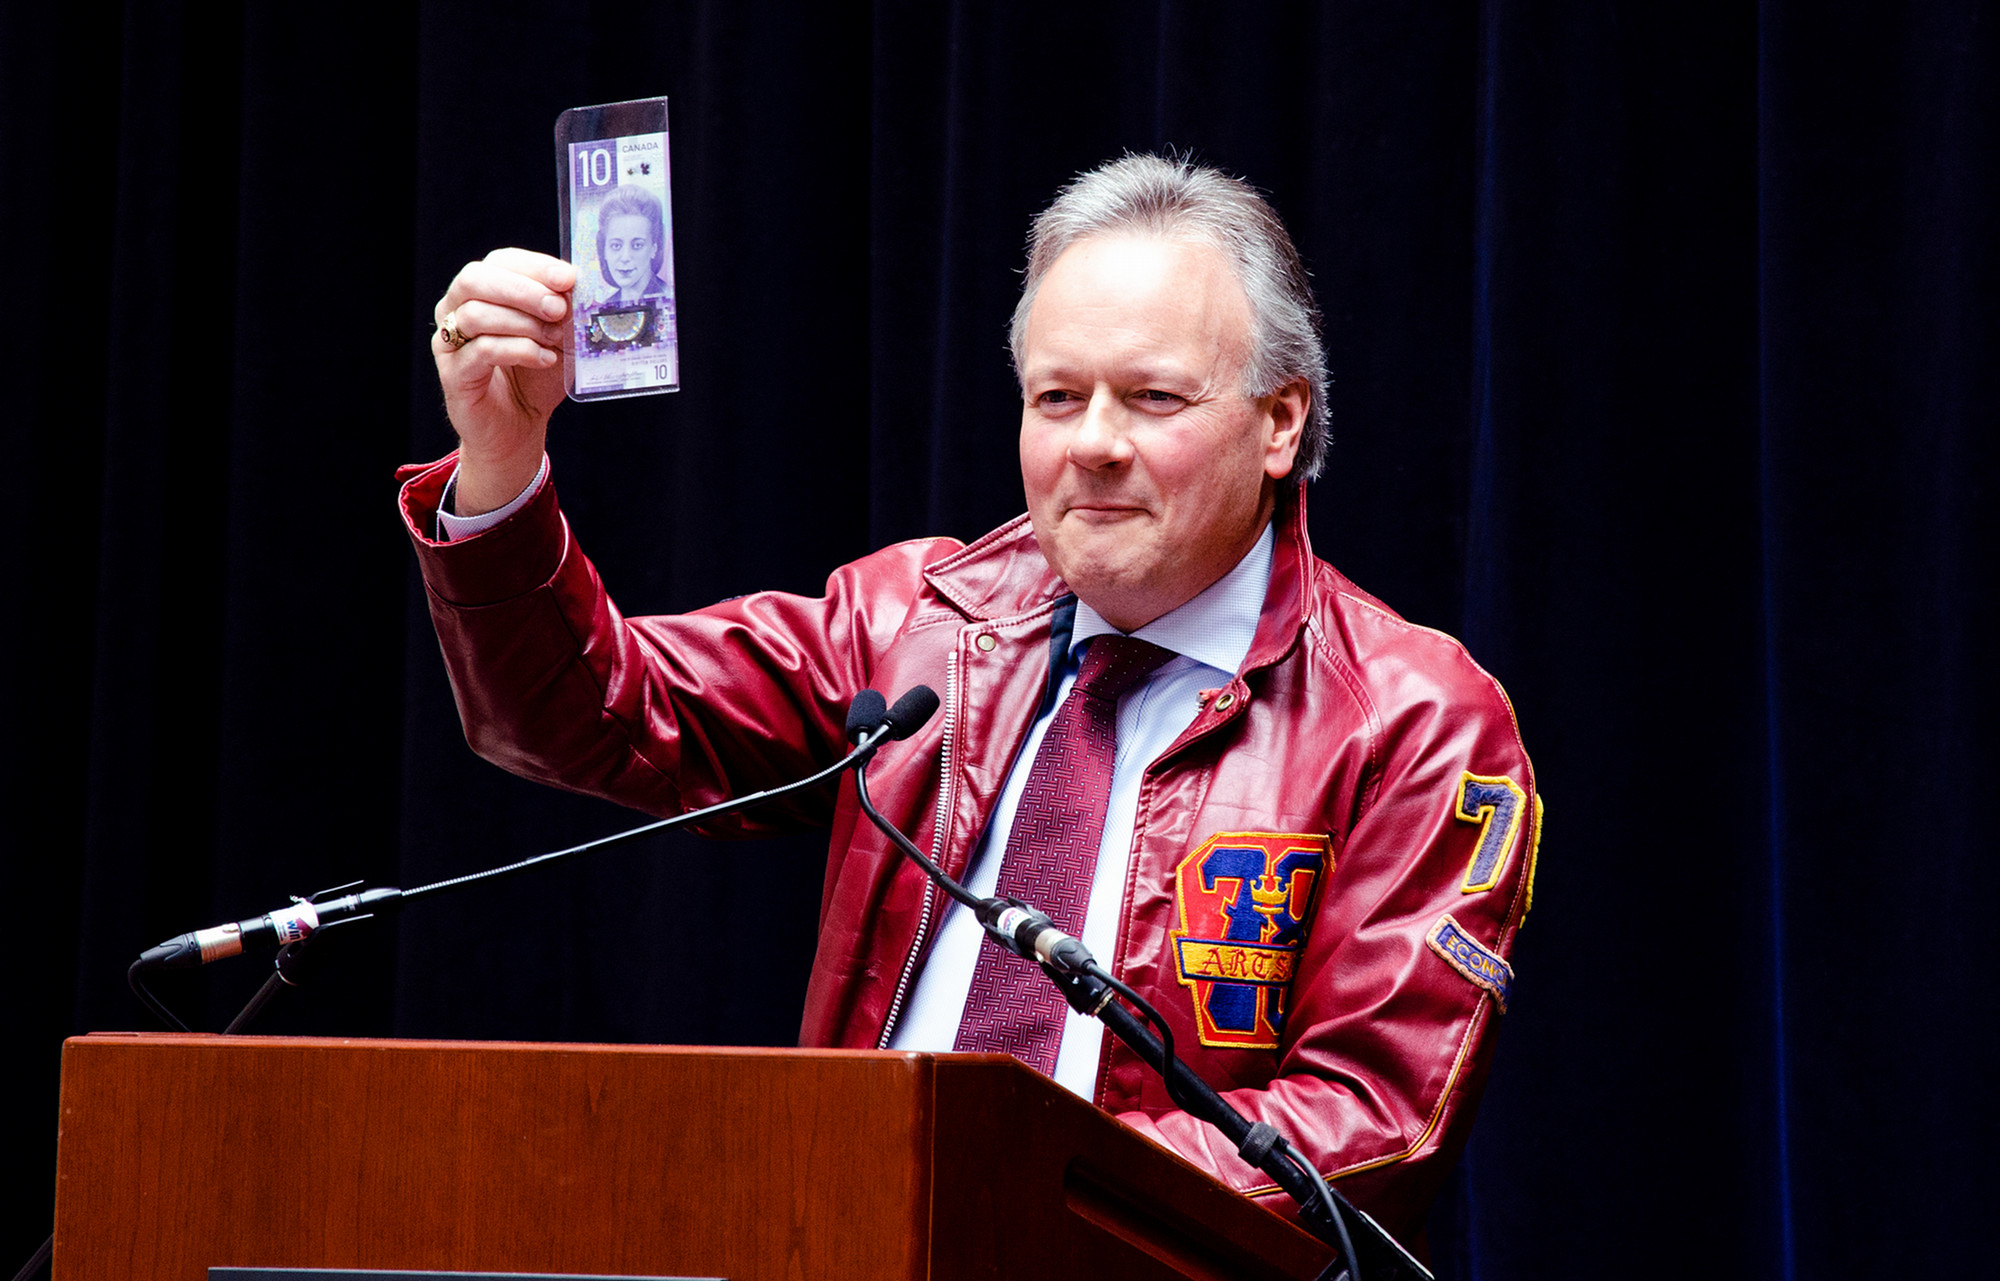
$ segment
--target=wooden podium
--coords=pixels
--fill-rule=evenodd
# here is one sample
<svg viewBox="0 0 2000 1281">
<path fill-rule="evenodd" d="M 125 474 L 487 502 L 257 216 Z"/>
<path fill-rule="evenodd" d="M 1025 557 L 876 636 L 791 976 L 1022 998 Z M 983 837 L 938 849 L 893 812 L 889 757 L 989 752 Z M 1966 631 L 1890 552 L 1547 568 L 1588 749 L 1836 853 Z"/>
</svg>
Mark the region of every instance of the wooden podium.
<svg viewBox="0 0 2000 1281">
<path fill-rule="evenodd" d="M 1004 1056 L 97 1033 L 64 1045 L 53 1281 L 204 1281 L 211 1265 L 719 1277 L 732 1281 L 1016 1277 L 1047 1270 L 1091 1278 L 1315 1278 L 1333 1254 L 1321 1243 Z"/>
</svg>

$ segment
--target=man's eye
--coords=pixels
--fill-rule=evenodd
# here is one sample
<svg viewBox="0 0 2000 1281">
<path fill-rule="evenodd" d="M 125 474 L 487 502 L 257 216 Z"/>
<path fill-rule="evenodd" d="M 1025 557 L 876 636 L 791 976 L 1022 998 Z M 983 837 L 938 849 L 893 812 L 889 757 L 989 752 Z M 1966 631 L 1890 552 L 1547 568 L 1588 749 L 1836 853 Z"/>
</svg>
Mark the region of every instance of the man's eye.
<svg viewBox="0 0 2000 1281">
<path fill-rule="evenodd" d="M 1062 390 L 1051 390 L 1040 393 L 1036 399 L 1038 404 L 1046 406 L 1058 405 L 1071 402 L 1077 398 L 1074 393 Z"/>
<path fill-rule="evenodd" d="M 1169 405 L 1181 403 L 1182 398 L 1170 392 L 1156 389 L 1147 389 L 1138 393 L 1138 399 L 1154 405 Z"/>
</svg>

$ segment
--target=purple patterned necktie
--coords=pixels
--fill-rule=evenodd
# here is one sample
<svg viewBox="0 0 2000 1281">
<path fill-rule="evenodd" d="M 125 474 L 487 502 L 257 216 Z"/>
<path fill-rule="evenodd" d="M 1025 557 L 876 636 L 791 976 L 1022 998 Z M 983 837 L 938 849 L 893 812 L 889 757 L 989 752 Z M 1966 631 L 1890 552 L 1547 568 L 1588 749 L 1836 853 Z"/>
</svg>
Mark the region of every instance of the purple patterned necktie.
<svg viewBox="0 0 2000 1281">
<path fill-rule="evenodd" d="M 1077 680 L 1051 720 L 1032 765 L 1008 837 L 997 888 L 999 896 L 1019 898 L 1046 913 L 1066 934 L 1081 935 L 1103 831 L 1115 759 L 1118 698 L 1175 655 L 1150 643 L 1120 634 L 1091 639 Z M 994 946 L 982 946 L 954 1045 L 958 1052 L 1008 1052 L 1047 1076 L 1054 1073 L 1067 1006 L 1052 984 L 1031 964 Z"/>
</svg>

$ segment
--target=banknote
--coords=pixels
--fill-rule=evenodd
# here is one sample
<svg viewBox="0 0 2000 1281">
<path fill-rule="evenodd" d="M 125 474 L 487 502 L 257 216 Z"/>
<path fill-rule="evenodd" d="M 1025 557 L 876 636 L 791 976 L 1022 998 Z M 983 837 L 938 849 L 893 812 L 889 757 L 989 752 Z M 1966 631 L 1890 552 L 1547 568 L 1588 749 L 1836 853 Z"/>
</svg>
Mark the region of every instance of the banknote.
<svg viewBox="0 0 2000 1281">
<path fill-rule="evenodd" d="M 677 390 L 679 379 L 666 98 L 566 110 L 557 122 L 557 151 L 563 174 L 560 188 L 562 253 L 577 269 L 570 347 L 564 363 L 569 396 L 580 401 Z"/>
</svg>

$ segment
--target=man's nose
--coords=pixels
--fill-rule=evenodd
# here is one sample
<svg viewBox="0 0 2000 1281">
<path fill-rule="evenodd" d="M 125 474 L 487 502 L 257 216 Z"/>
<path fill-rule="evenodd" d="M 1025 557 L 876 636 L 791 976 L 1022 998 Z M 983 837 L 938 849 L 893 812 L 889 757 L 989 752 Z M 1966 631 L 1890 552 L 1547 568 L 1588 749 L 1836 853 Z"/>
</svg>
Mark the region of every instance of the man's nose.
<svg viewBox="0 0 2000 1281">
<path fill-rule="evenodd" d="M 1071 462 L 1087 469 L 1094 470 L 1124 462 L 1130 458 L 1130 446 L 1126 436 L 1124 407 L 1117 396 L 1100 389 L 1092 395 L 1089 404 L 1078 418 L 1069 444 L 1068 455 Z"/>
</svg>

